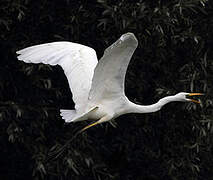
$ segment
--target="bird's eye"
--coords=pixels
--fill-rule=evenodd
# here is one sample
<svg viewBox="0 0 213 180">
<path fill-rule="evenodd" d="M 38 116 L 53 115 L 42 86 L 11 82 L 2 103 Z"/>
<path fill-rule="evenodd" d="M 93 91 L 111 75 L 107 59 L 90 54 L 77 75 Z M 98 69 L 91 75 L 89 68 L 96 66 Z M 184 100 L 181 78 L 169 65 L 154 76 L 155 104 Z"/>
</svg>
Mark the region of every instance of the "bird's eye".
<svg viewBox="0 0 213 180">
<path fill-rule="evenodd" d="M 188 99 L 191 97 L 189 95 L 185 95 L 185 98 Z"/>
</svg>

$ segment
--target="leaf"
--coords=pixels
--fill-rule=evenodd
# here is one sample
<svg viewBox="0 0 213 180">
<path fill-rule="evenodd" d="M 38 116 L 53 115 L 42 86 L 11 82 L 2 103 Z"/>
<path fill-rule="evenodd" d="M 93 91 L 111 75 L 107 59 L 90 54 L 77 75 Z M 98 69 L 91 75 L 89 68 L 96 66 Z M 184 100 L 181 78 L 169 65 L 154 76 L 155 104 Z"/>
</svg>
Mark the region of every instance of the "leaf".
<svg viewBox="0 0 213 180">
<path fill-rule="evenodd" d="M 92 166 L 94 162 L 93 161 L 91 157 L 87 157 L 89 158 L 85 158 L 85 161 L 88 167 L 91 167 L 91 164 Z"/>
<path fill-rule="evenodd" d="M 42 108 L 43 111 L 46 117 L 47 119 L 49 115 L 48 116 L 48 111 L 44 108 Z"/>
<path fill-rule="evenodd" d="M 41 173 L 42 177 L 44 174 L 47 174 L 44 166 L 43 163 L 39 162 L 37 168 L 37 170 Z"/>
<path fill-rule="evenodd" d="M 10 30 L 10 27 L 9 27 L 12 22 L 9 20 L 0 19 L 0 26 L 1 24 L 5 26 L 8 31 Z"/>
<path fill-rule="evenodd" d="M 8 140 L 13 143 L 14 143 L 15 139 L 13 134 L 10 134 Z"/>
<path fill-rule="evenodd" d="M 23 11 L 19 9 L 19 12 L 17 17 L 20 22 L 23 18 L 25 14 L 24 11 Z"/>
<path fill-rule="evenodd" d="M 17 109 L 16 112 L 16 118 L 20 118 L 22 116 L 22 112 L 21 109 Z"/>
<path fill-rule="evenodd" d="M 74 161 L 72 159 L 68 158 L 67 161 L 68 164 L 71 169 L 78 175 L 80 174 L 76 168 L 75 165 Z"/>
<path fill-rule="evenodd" d="M 45 79 L 44 82 L 44 86 L 46 89 L 50 89 L 52 87 L 52 83 L 50 79 Z"/>
<path fill-rule="evenodd" d="M 196 36 L 194 36 L 194 40 L 198 45 L 198 40 Z"/>
</svg>

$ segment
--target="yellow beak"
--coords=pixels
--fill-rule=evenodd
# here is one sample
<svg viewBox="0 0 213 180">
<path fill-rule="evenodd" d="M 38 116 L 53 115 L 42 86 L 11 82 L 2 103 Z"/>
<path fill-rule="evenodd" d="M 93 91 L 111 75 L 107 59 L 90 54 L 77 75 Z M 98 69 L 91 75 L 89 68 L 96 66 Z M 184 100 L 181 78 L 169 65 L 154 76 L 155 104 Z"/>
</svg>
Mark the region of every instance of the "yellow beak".
<svg viewBox="0 0 213 180">
<path fill-rule="evenodd" d="M 189 93 L 188 97 L 189 96 L 200 96 L 205 94 L 202 93 Z M 193 99 L 189 99 L 190 101 L 196 103 L 200 104 L 200 101 Z"/>
</svg>

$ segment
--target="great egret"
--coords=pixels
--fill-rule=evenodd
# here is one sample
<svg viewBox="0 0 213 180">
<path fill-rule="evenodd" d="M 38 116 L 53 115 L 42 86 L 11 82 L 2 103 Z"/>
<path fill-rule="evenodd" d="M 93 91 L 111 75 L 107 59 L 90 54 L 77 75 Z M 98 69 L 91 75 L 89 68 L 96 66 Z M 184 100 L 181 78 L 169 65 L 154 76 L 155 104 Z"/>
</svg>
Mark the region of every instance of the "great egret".
<svg viewBox="0 0 213 180">
<path fill-rule="evenodd" d="M 82 129 L 82 131 L 95 125 L 114 119 L 123 114 L 130 113 L 149 113 L 158 111 L 167 103 L 175 101 L 200 103 L 199 101 L 189 98 L 190 96 L 203 95 L 200 93 L 188 93 L 182 92 L 172 96 L 168 96 L 161 99 L 156 103 L 151 105 L 138 105 L 128 100 L 129 99 L 125 96 L 124 87 L 125 75 L 130 60 L 138 44 L 138 41 L 133 33 L 127 33 L 122 35 L 119 39 L 104 51 L 104 55 L 98 62 L 95 50 L 89 47 L 80 44 L 69 42 L 55 42 L 32 46 L 16 52 L 19 54 L 18 59 L 28 63 L 41 63 L 53 65 L 59 65 L 62 67 L 67 78 L 73 95 L 73 99 L 75 103 L 75 110 L 66 110 L 62 109 L 60 110 L 62 118 L 68 123 L 86 120 L 97 120 L 96 122 L 89 125 Z"/>
</svg>

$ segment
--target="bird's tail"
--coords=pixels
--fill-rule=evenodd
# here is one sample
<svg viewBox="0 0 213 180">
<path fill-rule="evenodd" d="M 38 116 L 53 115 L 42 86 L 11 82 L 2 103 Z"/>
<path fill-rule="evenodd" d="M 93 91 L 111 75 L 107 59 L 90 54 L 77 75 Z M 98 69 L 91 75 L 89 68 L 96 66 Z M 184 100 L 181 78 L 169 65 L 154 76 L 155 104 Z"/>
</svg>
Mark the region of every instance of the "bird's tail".
<svg viewBox="0 0 213 180">
<path fill-rule="evenodd" d="M 76 115 L 76 110 L 69 110 L 61 109 L 60 111 L 60 115 L 63 117 L 61 118 L 65 120 L 65 122 L 70 123 L 68 122 L 72 122 Z"/>
</svg>

